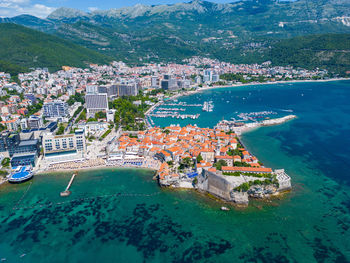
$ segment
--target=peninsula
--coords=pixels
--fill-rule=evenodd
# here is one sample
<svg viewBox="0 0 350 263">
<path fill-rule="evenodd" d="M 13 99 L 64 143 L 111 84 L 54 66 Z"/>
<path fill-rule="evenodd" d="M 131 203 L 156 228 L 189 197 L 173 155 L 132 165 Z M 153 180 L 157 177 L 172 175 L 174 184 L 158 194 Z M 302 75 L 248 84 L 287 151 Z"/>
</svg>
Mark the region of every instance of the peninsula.
<svg viewBox="0 0 350 263">
<path fill-rule="evenodd" d="M 0 74 L 1 93 L 4 100 L 1 110 L 3 114 L 1 126 L 3 145 L 3 168 L 8 175 L 5 180 L 20 182 L 31 179 L 33 174 L 55 171 L 75 171 L 85 169 L 98 169 L 106 167 L 134 167 L 150 169 L 157 171 L 156 178 L 161 186 L 191 188 L 210 193 L 224 200 L 247 205 L 249 196 L 263 198 L 291 188 L 290 178 L 281 170 L 273 170 L 265 166 L 241 144 L 239 137 L 243 132 L 262 126 L 278 124 L 297 117 L 293 115 L 270 119 L 267 112 L 255 112 L 262 121 L 257 121 L 252 113 L 241 113 L 244 123 L 237 120 L 220 121 L 214 128 L 201 128 L 195 125 L 183 127 L 164 125 L 168 128 L 157 128 L 152 118 L 198 119 L 202 113 L 192 113 L 188 110 L 196 107 L 205 112 L 215 111 L 215 105 L 210 101 L 189 104 L 175 100 L 179 97 L 193 94 L 207 88 L 212 88 L 225 84 L 231 86 L 272 81 L 276 83 L 292 79 L 299 80 L 328 79 L 325 70 L 296 70 L 290 67 L 274 67 L 269 63 L 250 65 L 236 65 L 211 59 L 194 57 L 185 64 L 168 64 L 162 65 L 146 64 L 142 67 L 131 67 L 122 62 L 114 62 L 109 65 L 98 65 L 92 64 L 86 69 L 64 66 L 59 72 L 51 73 L 46 69 L 37 69 L 31 72 L 18 75 L 18 83 L 12 82 L 11 76 L 6 73 Z M 27 167 L 30 177 L 23 175 L 21 167 Z M 262 77 L 256 79 L 256 74 Z"/>
<path fill-rule="evenodd" d="M 287 190 L 291 189 L 291 179 L 283 169 L 273 170 L 265 166 L 242 145 L 238 136 L 234 131 L 236 127 L 229 127 L 230 122 L 225 121 L 218 124 L 214 129 L 206 128 L 200 128 L 195 125 L 189 125 L 182 127 L 173 125 L 163 128 L 153 127 L 147 130 L 125 134 L 119 138 L 116 153 L 117 157 L 110 161 L 118 159 L 120 163 L 125 162 L 125 158 L 131 158 L 133 163 L 141 163 L 143 157 L 159 160 L 159 167 L 156 177 L 161 187 L 188 188 L 210 193 L 223 200 L 241 205 L 248 205 L 249 197 L 260 198 L 267 198 Z M 268 124 L 277 124 L 294 118 L 294 116 L 288 116 L 275 120 L 269 120 Z M 261 123 L 255 123 L 255 127 L 266 124 L 263 120 Z M 240 125 L 238 131 L 246 130 L 244 125 Z M 131 157 L 138 154 L 137 158 Z"/>
</svg>

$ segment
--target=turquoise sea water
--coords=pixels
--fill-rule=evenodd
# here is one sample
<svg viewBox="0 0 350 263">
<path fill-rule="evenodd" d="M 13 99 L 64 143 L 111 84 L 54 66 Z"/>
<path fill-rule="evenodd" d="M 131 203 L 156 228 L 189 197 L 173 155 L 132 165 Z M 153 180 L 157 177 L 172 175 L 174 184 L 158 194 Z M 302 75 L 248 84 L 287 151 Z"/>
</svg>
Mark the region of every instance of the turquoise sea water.
<svg viewBox="0 0 350 263">
<path fill-rule="evenodd" d="M 253 201 L 247 209 L 234 208 L 227 212 L 219 211 L 221 203 L 192 191 L 173 191 L 159 188 L 152 179 L 153 173 L 147 170 L 115 169 L 92 171 L 79 173 L 72 186 L 72 195 L 65 198 L 58 196 L 70 179 L 70 174 L 41 175 L 22 185 L 0 186 L 0 258 L 6 258 L 8 262 L 350 262 L 350 177 L 349 173 L 350 165 L 350 81 L 307 83 L 256 86 L 210 90 L 179 100 L 197 103 L 212 99 L 215 105 L 214 112 L 204 113 L 200 110 L 200 119 L 187 121 L 205 127 L 211 127 L 223 118 L 230 118 L 241 112 L 272 110 L 285 114 L 282 110 L 292 110 L 299 118 L 279 126 L 260 128 L 243 136 L 243 143 L 265 164 L 274 168 L 285 168 L 293 180 L 293 191 L 279 200 L 268 202 Z M 186 121 L 168 119 L 155 122 L 162 127 L 173 122 L 185 125 Z"/>
</svg>

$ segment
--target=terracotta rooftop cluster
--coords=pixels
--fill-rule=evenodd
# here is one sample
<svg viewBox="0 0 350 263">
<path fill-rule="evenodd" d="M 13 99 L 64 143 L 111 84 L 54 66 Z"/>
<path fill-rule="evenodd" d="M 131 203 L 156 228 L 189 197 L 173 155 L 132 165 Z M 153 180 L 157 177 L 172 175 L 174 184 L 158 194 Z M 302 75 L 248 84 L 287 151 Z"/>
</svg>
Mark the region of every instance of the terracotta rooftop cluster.
<svg viewBox="0 0 350 263">
<path fill-rule="evenodd" d="M 222 167 L 228 172 L 238 162 L 245 162 L 247 167 L 243 169 L 239 169 L 243 167 L 233 168 L 243 172 L 257 172 L 257 169 L 266 169 L 261 167 L 256 157 L 251 155 L 245 148 L 237 148 L 239 145 L 236 134 L 232 133 L 228 134 L 216 129 L 200 128 L 196 126 L 189 125 L 185 127 L 170 126 L 163 129 L 155 127 L 145 131 L 139 131 L 134 136 L 124 135 L 119 138 L 119 151 L 130 152 L 145 156 L 152 156 L 162 160 L 163 164 L 159 170 L 160 179 L 167 176 L 179 176 L 172 172 L 167 163 L 172 161 L 177 163 L 186 158 L 196 158 L 200 155 L 202 160 L 196 165 L 199 172 L 203 169 L 215 172 L 214 163 L 223 160 L 227 162 L 227 167 Z M 236 155 L 231 154 L 235 149 Z"/>
</svg>

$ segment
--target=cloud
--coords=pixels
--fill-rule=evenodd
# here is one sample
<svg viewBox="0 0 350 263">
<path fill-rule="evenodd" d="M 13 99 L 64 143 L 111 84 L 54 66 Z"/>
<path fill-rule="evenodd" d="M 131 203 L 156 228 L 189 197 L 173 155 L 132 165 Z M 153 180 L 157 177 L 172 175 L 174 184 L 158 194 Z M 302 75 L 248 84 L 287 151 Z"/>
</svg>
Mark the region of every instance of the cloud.
<svg viewBox="0 0 350 263">
<path fill-rule="evenodd" d="M 99 8 L 95 7 L 88 7 L 88 10 L 91 12 L 97 11 Z"/>
<path fill-rule="evenodd" d="M 32 0 L 0 0 L 0 17 L 11 17 L 23 14 L 28 14 L 42 18 L 46 17 L 56 9 L 56 8 L 51 7 L 41 4 L 35 4 L 30 1 Z"/>
</svg>

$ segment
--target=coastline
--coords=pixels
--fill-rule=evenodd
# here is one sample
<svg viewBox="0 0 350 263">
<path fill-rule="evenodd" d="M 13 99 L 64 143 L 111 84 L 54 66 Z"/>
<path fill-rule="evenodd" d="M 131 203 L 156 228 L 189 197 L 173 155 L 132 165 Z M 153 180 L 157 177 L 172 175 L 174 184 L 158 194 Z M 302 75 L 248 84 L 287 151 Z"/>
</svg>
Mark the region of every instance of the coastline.
<svg viewBox="0 0 350 263">
<path fill-rule="evenodd" d="M 291 83 L 291 84 L 295 83 L 312 82 L 328 82 L 339 81 L 350 80 L 350 78 L 334 78 L 330 79 L 312 80 L 291 80 L 285 81 L 265 82 L 255 82 L 243 84 L 235 84 L 219 86 L 205 87 L 200 88 L 195 91 L 202 91 L 206 90 L 223 88 L 238 87 L 250 86 L 259 85 L 267 85 L 282 84 L 286 84 Z"/>
<path fill-rule="evenodd" d="M 258 82 L 242 84 L 235 84 L 219 86 L 205 87 L 197 88 L 197 89 L 176 94 L 166 99 L 166 101 L 168 101 L 176 99 L 180 97 L 188 96 L 199 93 L 203 91 L 214 89 L 229 88 L 241 87 L 259 85 L 265 85 L 286 84 L 300 83 L 307 82 L 305 83 L 321 82 L 328 82 L 341 81 L 350 80 L 350 78 L 332 78 L 332 79 L 310 80 L 290 80 L 286 81 L 264 82 Z M 147 118 L 152 111 L 158 107 L 164 104 L 165 100 L 158 102 L 150 108 L 145 112 L 145 117 Z"/>
<path fill-rule="evenodd" d="M 56 173 L 69 173 L 77 171 L 83 172 L 87 171 L 91 171 L 103 169 L 103 170 L 110 169 L 141 169 L 145 170 L 156 171 L 155 169 L 147 167 L 131 166 L 118 166 L 114 165 L 108 166 L 104 165 L 106 166 L 99 166 L 88 168 L 69 169 L 54 169 L 43 171 L 37 171 L 35 175 L 51 174 Z"/>
</svg>

